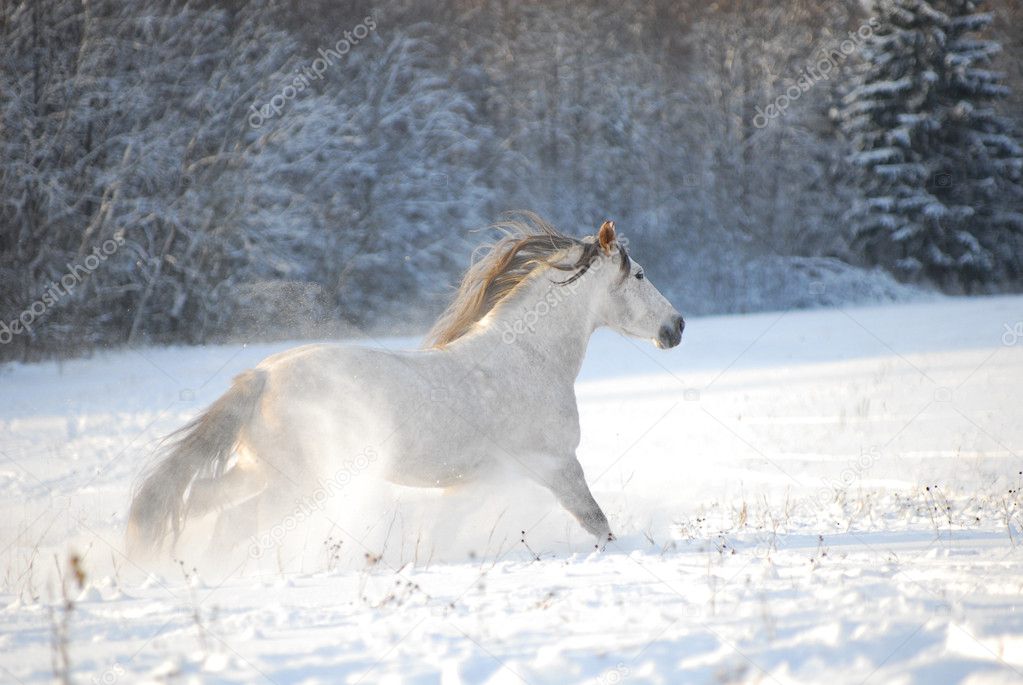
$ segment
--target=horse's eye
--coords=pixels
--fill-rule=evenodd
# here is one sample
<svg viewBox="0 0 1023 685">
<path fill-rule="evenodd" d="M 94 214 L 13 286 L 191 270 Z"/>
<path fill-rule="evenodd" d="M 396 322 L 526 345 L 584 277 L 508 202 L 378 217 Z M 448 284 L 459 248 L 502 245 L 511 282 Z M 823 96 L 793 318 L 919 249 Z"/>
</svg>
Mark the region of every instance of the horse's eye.
<svg viewBox="0 0 1023 685">
<path fill-rule="evenodd" d="M 636 272 L 635 277 L 636 279 L 640 280 L 644 279 L 644 272 L 640 271 Z"/>
</svg>

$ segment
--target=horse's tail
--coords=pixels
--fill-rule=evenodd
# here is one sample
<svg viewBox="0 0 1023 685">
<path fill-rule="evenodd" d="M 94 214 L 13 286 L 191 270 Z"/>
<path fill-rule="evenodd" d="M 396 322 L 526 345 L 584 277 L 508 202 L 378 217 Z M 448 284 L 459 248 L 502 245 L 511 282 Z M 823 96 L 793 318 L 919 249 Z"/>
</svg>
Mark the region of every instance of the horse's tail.
<svg viewBox="0 0 1023 685">
<path fill-rule="evenodd" d="M 266 385 L 266 371 L 254 369 L 238 375 L 229 390 L 192 421 L 171 435 L 165 454 L 144 476 L 133 497 L 126 532 L 128 553 L 134 557 L 148 555 L 160 550 L 167 533 L 172 530 L 175 541 L 191 508 L 193 514 L 199 514 L 192 505 L 198 485 L 222 478 L 243 429 L 255 411 Z"/>
</svg>

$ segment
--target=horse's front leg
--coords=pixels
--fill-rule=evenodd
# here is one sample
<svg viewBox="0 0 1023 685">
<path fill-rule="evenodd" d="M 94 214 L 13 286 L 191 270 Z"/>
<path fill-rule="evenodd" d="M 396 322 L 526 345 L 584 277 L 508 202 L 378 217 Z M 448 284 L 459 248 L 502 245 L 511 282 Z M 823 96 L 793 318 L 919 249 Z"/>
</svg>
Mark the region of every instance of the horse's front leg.
<svg viewBox="0 0 1023 685">
<path fill-rule="evenodd" d="M 596 536 L 603 542 L 614 540 L 607 518 L 592 495 L 586 482 L 583 470 L 577 458 L 574 455 L 558 460 L 544 469 L 531 471 L 533 478 L 550 490 L 566 510 L 573 515 L 586 531 Z"/>
</svg>

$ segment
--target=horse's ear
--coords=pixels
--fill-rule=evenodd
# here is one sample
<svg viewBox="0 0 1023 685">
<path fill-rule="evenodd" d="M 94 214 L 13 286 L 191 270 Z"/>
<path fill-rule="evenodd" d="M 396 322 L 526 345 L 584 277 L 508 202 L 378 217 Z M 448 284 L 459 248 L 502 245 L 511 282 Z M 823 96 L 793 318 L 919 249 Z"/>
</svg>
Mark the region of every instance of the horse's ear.
<svg viewBox="0 0 1023 685">
<path fill-rule="evenodd" d="M 616 245 L 616 238 L 615 225 L 613 221 L 609 220 L 603 222 L 598 233 L 598 242 L 600 246 L 606 254 L 610 255 Z"/>
</svg>

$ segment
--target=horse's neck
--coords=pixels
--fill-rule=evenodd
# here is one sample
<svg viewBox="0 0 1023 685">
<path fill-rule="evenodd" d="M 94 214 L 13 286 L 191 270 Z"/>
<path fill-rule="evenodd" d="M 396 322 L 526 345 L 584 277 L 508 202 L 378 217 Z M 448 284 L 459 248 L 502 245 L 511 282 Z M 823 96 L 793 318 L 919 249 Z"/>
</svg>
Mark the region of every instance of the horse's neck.
<svg viewBox="0 0 1023 685">
<path fill-rule="evenodd" d="M 563 382 L 572 385 L 580 370 L 591 335 L 598 325 L 592 290 L 594 283 L 590 280 L 561 285 L 550 282 L 564 280 L 560 272 L 546 270 L 521 286 L 521 291 L 512 295 L 485 319 L 485 329 L 479 338 L 487 347 L 499 345 L 508 352 L 501 357 L 508 362 L 519 366 L 516 372 L 525 376 L 536 375 L 542 383 Z"/>
</svg>

